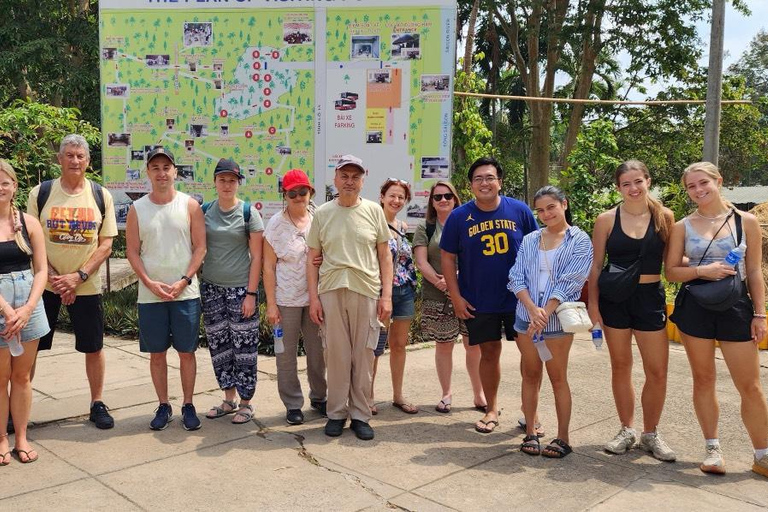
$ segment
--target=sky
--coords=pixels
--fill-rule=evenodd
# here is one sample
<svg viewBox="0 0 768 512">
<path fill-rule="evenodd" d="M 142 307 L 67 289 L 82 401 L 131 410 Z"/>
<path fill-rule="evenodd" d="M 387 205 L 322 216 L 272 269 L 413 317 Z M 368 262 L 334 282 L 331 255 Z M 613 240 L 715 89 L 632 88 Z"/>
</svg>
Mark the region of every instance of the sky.
<svg viewBox="0 0 768 512">
<path fill-rule="evenodd" d="M 726 10 L 724 26 L 724 56 L 723 71 L 727 72 L 728 67 L 739 59 L 744 51 L 748 48 L 750 42 L 761 29 L 768 30 L 768 0 L 745 0 L 745 4 L 750 8 L 751 14 L 747 16 L 735 10 L 731 2 L 726 0 Z M 704 51 L 699 64 L 705 67 L 709 65 L 709 49 L 711 26 L 709 15 L 697 24 L 697 30 Z M 642 100 L 652 97 L 665 88 L 665 84 L 646 84 L 648 94 L 640 94 L 634 91 L 629 95 L 628 99 L 635 100 Z"/>
</svg>

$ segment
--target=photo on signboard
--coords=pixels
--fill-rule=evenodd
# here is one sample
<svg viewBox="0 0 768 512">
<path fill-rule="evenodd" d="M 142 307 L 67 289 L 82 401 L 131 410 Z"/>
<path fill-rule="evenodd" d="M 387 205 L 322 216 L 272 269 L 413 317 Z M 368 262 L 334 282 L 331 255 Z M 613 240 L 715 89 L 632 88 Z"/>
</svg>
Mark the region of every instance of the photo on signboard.
<svg viewBox="0 0 768 512">
<path fill-rule="evenodd" d="M 376 35 L 351 35 L 351 51 L 350 56 L 351 60 L 379 59 L 380 55 L 380 36 Z"/>
<path fill-rule="evenodd" d="M 418 33 L 393 33 L 391 37 L 391 53 L 392 59 L 416 59 L 420 58 L 420 37 Z"/>
<path fill-rule="evenodd" d="M 130 168 L 126 170 L 126 181 L 135 181 L 140 179 L 140 170 L 138 169 L 130 169 Z"/>
<path fill-rule="evenodd" d="M 144 153 L 147 154 L 153 150 L 160 147 L 164 147 L 161 145 L 145 145 L 144 148 Z"/>
<path fill-rule="evenodd" d="M 130 86 L 127 84 L 105 84 L 105 94 L 107 97 L 122 98 L 130 98 Z"/>
<path fill-rule="evenodd" d="M 421 179 L 450 179 L 450 165 L 447 157 L 437 156 L 432 157 L 421 157 Z"/>
<path fill-rule="evenodd" d="M 131 133 L 108 133 L 107 145 L 111 147 L 125 147 L 130 146 L 131 142 Z"/>
<path fill-rule="evenodd" d="M 194 147 L 194 140 L 192 139 L 187 139 L 184 141 L 185 149 L 189 152 L 193 151 Z"/>
<path fill-rule="evenodd" d="M 223 138 L 224 137 L 228 136 L 229 132 L 229 128 L 228 125 L 221 125 L 220 128 L 220 134 Z"/>
<path fill-rule="evenodd" d="M 145 56 L 145 62 L 147 67 L 154 68 L 167 68 L 170 64 L 170 55 L 166 54 L 149 54 Z"/>
<path fill-rule="evenodd" d="M 207 124 L 190 124 L 189 134 L 193 137 L 203 137 L 208 136 L 208 129 Z"/>
<path fill-rule="evenodd" d="M 390 84 L 392 81 L 392 69 L 372 69 L 367 71 L 367 79 L 368 83 L 373 84 Z"/>
<path fill-rule="evenodd" d="M 197 61 L 195 60 L 190 60 L 188 61 L 189 71 L 194 72 L 196 72 L 197 68 Z"/>
<path fill-rule="evenodd" d="M 421 219 L 426 217 L 426 213 L 427 209 L 426 205 L 418 204 L 414 202 L 408 206 L 406 215 L 409 217 Z"/>
<path fill-rule="evenodd" d="M 213 64 L 213 70 L 216 71 L 222 71 L 223 67 L 223 63 L 220 61 L 215 61 Z"/>
<path fill-rule="evenodd" d="M 283 24 L 283 41 L 289 45 L 293 45 L 308 44 L 312 43 L 312 23 L 308 21 L 302 22 L 287 22 Z"/>
<path fill-rule="evenodd" d="M 144 158 L 144 151 L 142 150 L 132 150 L 131 153 L 131 160 L 137 160 L 142 161 Z"/>
<path fill-rule="evenodd" d="M 117 52 L 117 48 L 102 48 L 101 53 L 101 58 L 105 60 L 113 60 L 116 56 Z"/>
<path fill-rule="evenodd" d="M 255 177 L 256 175 L 256 168 L 252 167 L 249 167 L 247 173 L 248 176 L 251 177 Z"/>
<path fill-rule="evenodd" d="M 217 90 L 221 90 L 222 88 L 222 79 L 214 79 L 214 88 Z"/>
<path fill-rule="evenodd" d="M 167 118 L 166 121 L 166 127 L 168 131 L 172 131 L 174 129 L 175 123 L 175 119 L 173 118 Z"/>
<path fill-rule="evenodd" d="M 290 147 L 285 145 L 279 144 L 276 148 L 277 151 L 279 155 L 291 155 L 292 151 Z"/>
<path fill-rule="evenodd" d="M 366 131 L 366 144 L 380 144 L 383 140 L 383 136 L 382 131 Z"/>
<path fill-rule="evenodd" d="M 212 22 L 184 22 L 183 35 L 184 47 L 207 47 L 213 45 L 212 28 Z"/>
<path fill-rule="evenodd" d="M 445 92 L 449 89 L 450 83 L 450 76 L 446 74 L 442 75 L 423 74 L 421 77 L 421 92 Z"/>
<path fill-rule="evenodd" d="M 188 182 L 194 182 L 195 180 L 194 170 L 192 165 L 177 165 L 177 181 Z"/>
</svg>

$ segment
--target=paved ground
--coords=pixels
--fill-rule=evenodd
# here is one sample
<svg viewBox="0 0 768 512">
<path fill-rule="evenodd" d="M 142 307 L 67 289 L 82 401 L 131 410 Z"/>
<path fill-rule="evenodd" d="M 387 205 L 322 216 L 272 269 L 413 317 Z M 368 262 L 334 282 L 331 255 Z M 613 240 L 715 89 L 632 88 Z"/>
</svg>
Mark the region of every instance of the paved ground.
<svg viewBox="0 0 768 512">
<path fill-rule="evenodd" d="M 41 456 L 33 465 L 12 464 L 0 469 L 0 510 L 130 510 L 240 508 L 247 510 L 559 510 L 750 510 L 768 507 L 768 482 L 750 472 L 752 452 L 740 420 L 738 397 L 722 361 L 718 361 L 721 408 L 721 437 L 729 472 L 724 478 L 704 475 L 698 469 L 703 445 L 690 400 L 691 378 L 683 350 L 672 343 L 668 400 L 660 430 L 678 454 L 678 463 L 662 463 L 637 450 L 621 457 L 604 454 L 600 446 L 619 429 L 611 395 L 608 352 L 596 352 L 585 336 L 575 343 L 569 368 L 574 402 L 571 439 L 576 453 L 561 461 L 530 457 L 518 451 L 523 432 L 516 428 L 520 393 L 519 356 L 513 343 L 504 347 L 500 427 L 491 435 L 477 434 L 471 425 L 480 415 L 473 410 L 460 345 L 455 350 L 453 413 L 445 415 L 433 411 L 440 394 L 433 365 L 434 348 L 417 346 L 407 355 L 406 386 L 409 397 L 423 408 L 417 416 L 407 416 L 385 401 L 390 389 L 387 355 L 383 356 L 376 388 L 380 412 L 374 419 L 375 441 L 359 442 L 348 429 L 340 439 L 323 436 L 324 420 L 306 407 L 307 424 L 291 427 L 284 423 L 284 410 L 277 396 L 274 359 L 260 358 L 255 421 L 244 426 L 232 425 L 227 418 L 203 421 L 203 429 L 185 433 L 177 417 L 167 430 L 154 433 L 147 428 L 156 404 L 145 357 L 139 353 L 137 341 L 108 339 L 106 400 L 118 422 L 112 431 L 99 431 L 87 421 L 88 394 L 82 355 L 75 353 L 71 336 L 58 334 L 53 351 L 39 358 L 30 436 Z M 201 350 L 198 359 L 197 407 L 204 411 L 219 399 L 207 351 Z M 556 428 L 550 387 L 544 384 L 541 415 L 550 440 Z M 174 413 L 180 409 L 178 375 L 171 374 Z M 768 388 L 768 353 L 762 352 L 763 384 Z M 636 364 L 636 382 L 641 382 L 640 364 Z"/>
</svg>

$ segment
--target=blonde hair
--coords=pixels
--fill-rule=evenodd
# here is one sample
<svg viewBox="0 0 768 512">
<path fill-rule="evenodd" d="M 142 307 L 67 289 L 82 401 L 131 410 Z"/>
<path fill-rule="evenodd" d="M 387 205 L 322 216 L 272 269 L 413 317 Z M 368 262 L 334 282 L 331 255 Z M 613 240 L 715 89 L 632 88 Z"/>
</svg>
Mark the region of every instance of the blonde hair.
<svg viewBox="0 0 768 512">
<path fill-rule="evenodd" d="M 21 251 L 31 256 L 32 251 L 29 245 L 23 235 L 23 229 L 20 216 L 24 214 L 18 210 L 13 203 L 13 198 L 12 196 L 10 207 L 10 218 L 14 231 L 14 240 Z M 6 173 L 17 186 L 18 184 L 18 180 L 14 168 L 5 160 L 0 158 L 0 171 Z"/>
<path fill-rule="evenodd" d="M 646 195 L 646 200 L 656 231 L 663 241 L 667 242 L 671 229 L 671 225 L 664 213 L 662 203 L 651 196 L 649 191 Z M 614 176 L 616 186 L 619 187 L 620 177 L 627 172 L 634 170 L 639 171 L 643 173 L 644 178 L 651 179 L 647 166 L 642 161 L 636 160 L 627 160 L 620 165 L 616 170 Z"/>
<path fill-rule="evenodd" d="M 437 222 L 437 212 L 434 206 L 433 201 L 434 190 L 438 186 L 443 186 L 449 189 L 454 196 L 454 203 L 453 210 L 462 204 L 461 200 L 455 187 L 450 181 L 445 180 L 441 180 L 434 183 L 431 187 L 429 192 L 426 216 L 426 222 L 432 224 Z"/>
<path fill-rule="evenodd" d="M 681 178 L 682 187 L 687 190 L 686 181 L 686 177 L 693 172 L 702 172 L 710 178 L 716 181 L 720 180 L 722 184 L 722 176 L 717 166 L 710 162 L 703 161 L 690 164 L 683 172 Z M 721 202 L 728 208 L 735 209 L 735 206 L 729 201 L 724 198 L 720 195 Z M 717 193 L 720 194 L 719 188 Z"/>
</svg>

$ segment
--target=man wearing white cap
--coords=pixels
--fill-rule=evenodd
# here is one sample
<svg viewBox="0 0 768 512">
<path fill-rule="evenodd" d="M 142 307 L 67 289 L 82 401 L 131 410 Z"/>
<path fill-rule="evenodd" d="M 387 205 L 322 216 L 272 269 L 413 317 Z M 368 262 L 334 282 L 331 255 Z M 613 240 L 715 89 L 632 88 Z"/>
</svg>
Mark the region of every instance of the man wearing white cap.
<svg viewBox="0 0 768 512">
<path fill-rule="evenodd" d="M 369 424 L 371 414 L 367 399 L 370 393 L 374 353 L 378 340 L 380 322 L 388 322 L 392 309 L 391 299 L 393 276 L 393 265 L 388 246 L 389 230 L 382 209 L 375 203 L 360 197 L 365 171 L 362 160 L 352 155 L 345 155 L 339 161 L 335 170 L 334 183 L 339 193 L 338 198 L 319 207 L 314 216 L 307 240 L 309 251 L 307 261 L 308 285 L 310 297 L 310 315 L 313 321 L 321 326 L 325 343 L 328 387 L 326 436 L 336 437 L 342 434 L 348 416 L 352 419 L 350 427 L 361 441 L 373 439 L 374 433 Z M 313 258 L 322 255 L 323 259 L 319 269 L 313 265 Z"/>
</svg>

